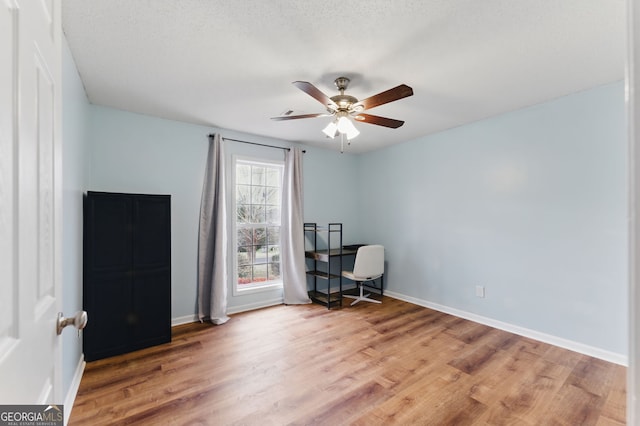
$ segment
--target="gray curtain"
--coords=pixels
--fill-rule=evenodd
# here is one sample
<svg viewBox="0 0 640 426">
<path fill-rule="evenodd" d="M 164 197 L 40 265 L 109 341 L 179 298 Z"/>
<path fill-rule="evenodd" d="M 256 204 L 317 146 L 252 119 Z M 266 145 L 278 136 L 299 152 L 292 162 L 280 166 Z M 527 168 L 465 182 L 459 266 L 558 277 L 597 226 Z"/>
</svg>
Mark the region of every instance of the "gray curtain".
<svg viewBox="0 0 640 426">
<path fill-rule="evenodd" d="M 284 174 L 281 219 L 281 247 L 282 255 L 281 262 L 283 274 L 284 304 L 302 304 L 311 303 L 308 294 L 305 267 L 304 246 L 303 213 L 302 151 L 298 148 L 293 148 L 286 152 Z"/>
<path fill-rule="evenodd" d="M 201 322 L 207 319 L 216 324 L 223 324 L 230 319 L 226 314 L 227 306 L 227 284 L 228 278 L 227 245 L 227 224 L 224 163 L 224 154 L 220 135 L 216 134 L 209 137 L 209 146 L 200 209 L 198 252 L 198 316 Z"/>
</svg>

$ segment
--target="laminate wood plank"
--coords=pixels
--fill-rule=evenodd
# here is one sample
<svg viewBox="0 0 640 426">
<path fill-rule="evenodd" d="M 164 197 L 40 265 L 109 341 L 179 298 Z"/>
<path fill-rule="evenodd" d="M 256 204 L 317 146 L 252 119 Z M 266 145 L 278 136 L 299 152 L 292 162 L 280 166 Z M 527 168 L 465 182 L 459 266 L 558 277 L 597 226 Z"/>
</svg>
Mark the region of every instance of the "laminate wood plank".
<svg viewBox="0 0 640 426">
<path fill-rule="evenodd" d="M 626 397 L 626 368 L 513 334 L 384 296 L 382 305 L 363 304 L 331 310 L 319 305 L 279 306 L 233 315 L 229 322 L 221 326 L 197 323 L 174 327 L 172 343 L 88 363 L 71 415 L 70 425 L 134 424 L 139 425 L 348 425 L 548 425 L 624 425 Z"/>
<path fill-rule="evenodd" d="M 600 420 L 603 422 L 607 421 L 613 424 L 624 424 L 626 421 L 626 413 L 625 409 L 626 405 L 626 373 L 625 369 L 620 368 L 612 371 L 611 384 L 611 389 L 608 397 L 602 409 Z"/>
<path fill-rule="evenodd" d="M 529 424 L 536 424 L 538 418 L 544 418 L 546 409 L 561 386 L 563 380 L 571 373 L 567 368 L 539 359 L 528 371 L 523 373 L 518 380 L 508 380 L 497 389 L 493 389 L 492 395 L 495 399 L 488 403 L 490 408 L 485 415 L 486 420 L 488 424 L 514 424 L 518 423 Z"/>
<path fill-rule="evenodd" d="M 626 422 L 624 421 L 620 422 L 604 417 L 600 417 L 600 418 L 596 424 L 596 426 L 622 426 L 626 424 Z"/>
<path fill-rule="evenodd" d="M 557 397 L 548 408 L 548 415 L 556 420 L 557 424 L 569 426 L 576 425 L 595 425 L 599 419 L 601 410 L 604 402 L 602 398 L 570 384 L 565 384 L 558 392 Z"/>
<path fill-rule="evenodd" d="M 354 423 L 359 425 L 380 424 L 419 425 L 472 424 L 473 418 L 477 418 L 487 407 L 470 397 L 465 390 L 468 385 L 468 376 L 454 369 L 443 371 L 439 368 L 428 368 L 418 373 L 423 379 L 414 381 L 408 386 L 402 386 L 394 398 L 375 408 L 361 417 Z"/>
<path fill-rule="evenodd" d="M 607 397 L 611 389 L 609 384 L 613 378 L 607 362 L 589 357 L 584 357 L 574 368 L 571 374 L 567 380 L 567 384 L 575 386 L 595 395 Z"/>
</svg>

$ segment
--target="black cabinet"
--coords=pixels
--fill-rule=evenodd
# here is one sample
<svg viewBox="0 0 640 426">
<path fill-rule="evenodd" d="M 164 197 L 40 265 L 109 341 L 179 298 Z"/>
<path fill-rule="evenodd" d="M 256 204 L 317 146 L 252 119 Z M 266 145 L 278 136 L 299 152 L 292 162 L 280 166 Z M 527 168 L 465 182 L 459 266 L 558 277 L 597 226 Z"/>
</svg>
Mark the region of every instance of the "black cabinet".
<svg viewBox="0 0 640 426">
<path fill-rule="evenodd" d="M 87 192 L 84 201 L 84 250 L 83 305 L 90 318 L 83 333 L 84 354 L 87 362 L 171 341 L 171 218 L 170 195 L 152 195 Z"/>
</svg>

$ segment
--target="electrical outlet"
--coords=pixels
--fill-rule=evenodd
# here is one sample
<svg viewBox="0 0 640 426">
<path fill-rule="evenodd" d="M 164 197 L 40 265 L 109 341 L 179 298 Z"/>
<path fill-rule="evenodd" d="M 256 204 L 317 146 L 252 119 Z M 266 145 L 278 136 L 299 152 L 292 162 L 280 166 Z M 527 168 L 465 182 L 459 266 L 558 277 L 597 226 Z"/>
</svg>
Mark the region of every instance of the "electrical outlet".
<svg viewBox="0 0 640 426">
<path fill-rule="evenodd" d="M 485 296 L 485 287 L 477 284 L 475 288 L 476 296 L 480 298 L 484 298 Z"/>
</svg>

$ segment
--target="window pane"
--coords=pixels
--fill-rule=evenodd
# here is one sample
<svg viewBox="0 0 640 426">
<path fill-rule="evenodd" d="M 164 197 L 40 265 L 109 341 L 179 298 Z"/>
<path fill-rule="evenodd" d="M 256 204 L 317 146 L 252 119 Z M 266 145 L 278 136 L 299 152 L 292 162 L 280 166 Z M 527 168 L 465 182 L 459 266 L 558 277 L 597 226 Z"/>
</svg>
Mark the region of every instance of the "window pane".
<svg viewBox="0 0 640 426">
<path fill-rule="evenodd" d="M 253 244 L 256 245 L 260 246 L 268 244 L 267 243 L 267 235 L 266 228 L 262 227 L 263 228 L 255 228 L 254 230 L 253 239 L 254 237 Z"/>
<path fill-rule="evenodd" d="M 251 186 L 247 185 L 237 185 L 236 188 L 236 204 L 250 204 L 251 202 L 250 203 Z"/>
<path fill-rule="evenodd" d="M 267 230 L 267 239 L 269 244 L 275 245 L 279 245 L 280 241 L 280 228 L 278 227 L 268 227 Z"/>
<path fill-rule="evenodd" d="M 268 248 L 268 262 L 271 263 L 278 263 L 279 261 L 280 255 L 279 250 L 279 246 L 275 245 L 269 245 Z"/>
<path fill-rule="evenodd" d="M 246 164 L 236 164 L 236 184 L 245 184 L 249 185 L 251 182 L 251 166 Z"/>
<path fill-rule="evenodd" d="M 278 207 L 267 207 L 266 210 L 266 223 L 272 224 L 276 224 L 279 223 L 280 219 L 280 208 Z"/>
<path fill-rule="evenodd" d="M 238 269 L 238 284 L 248 284 L 252 282 L 252 267 L 250 266 L 239 266 Z"/>
<path fill-rule="evenodd" d="M 259 186 L 253 186 L 251 192 L 251 203 L 254 204 L 259 204 L 261 205 L 265 203 L 265 187 Z"/>
<path fill-rule="evenodd" d="M 254 263 L 255 264 L 260 264 L 267 263 L 268 261 L 268 248 L 265 244 L 265 246 L 256 246 L 255 252 Z"/>
<path fill-rule="evenodd" d="M 268 279 L 271 280 L 275 280 L 280 279 L 280 263 L 278 262 L 276 263 L 270 263 L 268 269 L 268 275 L 269 273 Z"/>
<path fill-rule="evenodd" d="M 267 171 L 266 176 L 266 180 L 265 184 L 269 186 L 278 187 L 282 186 L 281 185 L 281 176 L 280 169 L 270 168 Z"/>
<path fill-rule="evenodd" d="M 239 249 L 244 246 L 248 246 L 252 245 L 252 240 L 253 230 L 250 228 L 240 228 L 237 232 L 237 245 Z"/>
<path fill-rule="evenodd" d="M 269 241 L 267 253 L 268 266 L 267 271 L 269 280 L 275 280 L 280 279 L 280 250 L 279 241 L 271 241 L 274 237 L 279 240 L 279 228 L 271 227 L 268 231 L 268 239 Z M 273 230 L 277 230 L 277 232 L 273 232 Z M 274 236 L 273 234 L 277 234 Z"/>
<path fill-rule="evenodd" d="M 252 247 L 240 247 L 238 251 L 237 256 L 238 265 L 241 266 L 245 266 L 250 265 L 253 263 L 252 258 Z"/>
<path fill-rule="evenodd" d="M 251 206 L 247 205 L 238 205 L 236 208 L 236 219 L 238 223 L 251 223 Z"/>
<path fill-rule="evenodd" d="M 252 205 L 251 208 L 251 213 L 250 222 L 253 223 L 265 223 L 266 221 L 266 216 L 265 207 L 260 205 Z"/>
<path fill-rule="evenodd" d="M 264 264 L 258 264 L 254 265 L 253 270 L 253 281 L 256 282 L 262 282 L 267 281 L 268 276 L 267 273 L 267 265 L 266 263 Z"/>
<path fill-rule="evenodd" d="M 252 175 L 251 184 L 255 186 L 256 185 L 261 185 L 261 186 L 265 185 L 265 167 L 257 166 L 253 165 L 255 166 L 252 166 Z"/>
<path fill-rule="evenodd" d="M 269 187 L 265 187 L 266 197 L 266 205 L 280 206 L 280 189 L 278 188 Z"/>
</svg>

